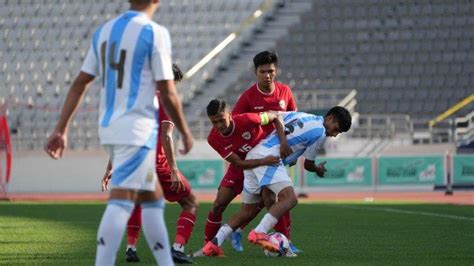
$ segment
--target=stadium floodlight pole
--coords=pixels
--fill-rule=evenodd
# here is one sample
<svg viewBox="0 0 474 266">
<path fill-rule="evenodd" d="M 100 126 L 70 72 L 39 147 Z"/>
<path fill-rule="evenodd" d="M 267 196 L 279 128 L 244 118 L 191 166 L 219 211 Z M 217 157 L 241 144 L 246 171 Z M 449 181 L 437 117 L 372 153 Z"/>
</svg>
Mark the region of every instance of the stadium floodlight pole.
<svg viewBox="0 0 474 266">
<path fill-rule="evenodd" d="M 196 64 L 189 70 L 184 75 L 183 79 L 188 79 L 194 75 L 198 71 L 203 67 L 218 54 L 226 47 L 246 28 L 258 18 L 266 11 L 269 9 L 273 1 L 274 0 L 267 0 L 259 6 L 259 8 L 254 12 L 248 18 L 244 20 L 236 31 L 230 34 L 221 42 L 205 56 Z"/>
<path fill-rule="evenodd" d="M 432 127 L 437 123 L 447 118 L 453 114 L 466 106 L 471 103 L 474 102 L 474 93 L 472 94 L 456 104 L 448 109 L 448 110 L 439 115 L 434 119 L 429 122 L 429 126 Z"/>
</svg>

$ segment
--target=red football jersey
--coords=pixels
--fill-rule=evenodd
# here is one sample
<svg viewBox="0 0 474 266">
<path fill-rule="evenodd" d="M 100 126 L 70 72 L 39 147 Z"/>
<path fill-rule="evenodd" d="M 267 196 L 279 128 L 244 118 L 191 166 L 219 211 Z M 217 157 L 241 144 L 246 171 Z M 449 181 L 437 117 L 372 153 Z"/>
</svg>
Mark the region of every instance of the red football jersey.
<svg viewBox="0 0 474 266">
<path fill-rule="evenodd" d="M 237 101 L 233 109 L 232 114 L 238 114 L 251 112 L 278 111 L 296 111 L 296 105 L 291 89 L 286 85 L 282 83 L 274 82 L 275 88 L 272 93 L 265 93 L 259 89 L 257 83 L 256 83 L 249 88 L 244 91 Z"/>
<path fill-rule="evenodd" d="M 159 100 L 160 104 L 158 114 L 158 123 L 159 127 L 157 136 L 156 159 L 156 171 L 158 175 L 165 175 L 171 173 L 171 170 L 168 163 L 163 147 L 161 139 L 162 134 L 161 133 L 161 128 L 163 123 L 170 123 L 174 125 L 173 123 L 167 114 L 163 106 L 162 105 L 160 100 Z"/>
<path fill-rule="evenodd" d="M 225 159 L 233 153 L 237 154 L 242 160 L 245 160 L 246 154 L 266 136 L 261 126 L 261 119 L 259 114 L 255 113 L 245 113 L 247 114 L 232 115 L 233 129 L 231 133 L 227 136 L 223 136 L 214 128 L 212 128 L 208 136 L 208 142 L 212 148 L 218 152 L 221 157 Z"/>
</svg>

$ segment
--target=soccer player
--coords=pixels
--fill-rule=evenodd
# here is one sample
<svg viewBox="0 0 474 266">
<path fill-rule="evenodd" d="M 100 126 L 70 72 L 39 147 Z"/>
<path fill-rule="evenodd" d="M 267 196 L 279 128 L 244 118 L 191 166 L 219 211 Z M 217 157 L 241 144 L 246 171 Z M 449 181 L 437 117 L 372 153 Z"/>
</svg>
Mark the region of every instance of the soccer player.
<svg viewBox="0 0 474 266">
<path fill-rule="evenodd" d="M 280 159 L 278 155 L 284 157 L 291 153 L 285 139 L 283 127 L 281 122 L 275 112 L 251 113 L 236 115 L 232 115 L 227 108 L 225 101 L 214 99 L 207 105 L 207 113 L 213 125 L 208 137 L 208 142 L 212 148 L 218 152 L 230 164 L 221 182 L 213 205 L 213 209 L 209 212 L 207 222 L 205 228 L 205 242 L 212 240 L 220 226 L 222 218 L 222 214 L 227 206 L 236 196 L 242 192 L 243 186 L 243 179 L 242 170 L 264 165 L 269 165 L 278 163 Z M 262 127 L 270 122 L 274 123 L 279 137 L 282 137 L 281 153 L 276 155 L 258 159 L 259 160 L 245 160 L 246 153 L 250 150 L 262 139 L 266 136 Z M 201 250 L 194 254 L 194 256 L 201 256 Z"/>
<path fill-rule="evenodd" d="M 278 57 L 276 53 L 269 51 L 263 51 L 254 56 L 253 61 L 255 74 L 257 82 L 244 91 L 237 101 L 232 111 L 233 114 L 237 114 L 253 112 L 278 111 L 296 111 L 296 104 L 291 90 L 289 86 L 275 81 L 277 75 Z M 289 239 L 290 247 L 293 253 L 301 252 L 291 241 L 290 229 L 291 223 L 290 213 L 286 213 L 278 222 L 275 226 L 275 231 L 282 233 Z M 241 233 L 246 224 L 233 232 L 232 237 L 232 246 L 237 251 L 243 251 L 243 247 L 241 243 Z M 264 126 L 264 131 L 269 135 L 273 130 L 273 124 Z M 255 215 L 259 214 L 256 211 Z"/>
<path fill-rule="evenodd" d="M 188 181 L 178 169 L 176 162 L 172 136 L 174 124 L 170 119 L 163 108 L 158 108 L 159 112 L 158 119 L 159 129 L 156 152 L 156 171 L 158 178 L 163 190 L 165 199 L 170 202 L 178 202 L 182 208 L 182 212 L 177 220 L 176 229 L 175 241 L 171 249 L 172 256 L 174 263 L 192 263 L 193 261 L 189 257 L 184 254 L 184 246 L 188 241 L 192 233 L 196 219 L 196 215 L 198 204 L 195 196 L 192 192 L 191 187 Z M 126 262 L 139 262 L 139 258 L 137 254 L 136 246 L 141 226 L 141 206 L 137 203 L 127 224 L 127 237 Z M 112 174 L 112 166 L 109 161 L 106 172 L 102 181 L 102 190 L 106 190 Z M 182 80 L 183 74 L 177 65 L 173 64 L 174 81 L 176 83 Z M 158 92 L 157 99 L 160 99 Z"/>
<path fill-rule="evenodd" d="M 253 244 L 259 245 L 265 249 L 274 252 L 279 252 L 279 247 L 270 241 L 267 232 L 276 224 L 278 219 L 296 205 L 298 200 L 293 188 L 293 184 L 286 170 L 285 166 L 297 160 L 302 154 L 305 158 L 304 166 L 307 171 L 315 172 L 319 177 L 324 177 L 326 170 L 324 166 L 325 162 L 316 165 L 315 161 L 317 150 L 323 143 L 326 136 L 335 137 L 342 132 L 347 132 L 351 126 L 351 115 L 345 108 L 337 106 L 330 109 L 324 117 L 298 112 L 287 112 L 281 113 L 285 124 L 285 129 L 287 136 L 287 141 L 293 152 L 277 165 L 261 166 L 252 169 L 244 170 L 244 191 L 242 197 L 243 205 L 241 211 L 230 219 L 228 223 L 221 227 L 213 240 L 208 242 L 203 249 L 203 253 L 207 256 L 220 256 L 224 253 L 220 247 L 226 238 L 244 221 L 248 220 L 253 214 L 260 200 L 262 188 L 267 188 L 280 198 L 269 210 L 254 229 L 248 234 L 248 240 Z M 277 155 L 279 151 L 279 137 L 272 133 L 251 150 L 246 156 L 246 160 L 255 160 L 269 155 Z"/>
<path fill-rule="evenodd" d="M 184 154 L 192 148 L 193 140 L 183 114 L 181 104 L 174 85 L 171 58 L 171 42 L 168 30 L 151 20 L 153 15 L 159 6 L 159 0 L 130 0 L 130 10 L 106 22 L 94 33 L 89 51 L 79 74 L 74 81 L 68 93 L 58 122 L 45 147 L 46 152 L 54 159 L 60 159 L 67 145 L 68 126 L 88 87 L 96 76 L 100 76 L 101 96 L 99 115 L 99 135 L 101 143 L 109 152 L 115 169 L 112 176 L 110 197 L 98 230 L 97 241 L 96 265 L 113 265 L 128 220 L 136 202 L 142 205 L 143 230 L 156 262 L 161 265 L 173 265 L 166 226 L 163 217 L 164 205 L 161 188 L 157 182 L 155 167 L 156 134 L 158 128 L 153 100 L 156 90 L 159 89 L 163 105 L 183 137 Z"/>
</svg>

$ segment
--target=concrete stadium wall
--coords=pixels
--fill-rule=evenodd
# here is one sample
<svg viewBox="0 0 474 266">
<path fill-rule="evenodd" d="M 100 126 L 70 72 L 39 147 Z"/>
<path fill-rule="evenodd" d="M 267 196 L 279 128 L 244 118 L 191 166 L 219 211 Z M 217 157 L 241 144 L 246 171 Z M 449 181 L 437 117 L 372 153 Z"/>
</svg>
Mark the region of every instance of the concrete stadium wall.
<svg viewBox="0 0 474 266">
<path fill-rule="evenodd" d="M 73 151 L 67 150 L 64 154 L 62 159 L 58 160 L 51 159 L 45 152 L 41 151 L 27 152 L 13 151 L 12 176 L 8 188 L 8 192 L 35 193 L 92 192 L 100 192 L 100 181 L 103 176 L 108 159 L 108 153 L 101 149 L 90 151 Z M 191 159 L 195 158 L 204 159 L 214 159 L 219 158 L 218 154 L 211 149 L 205 141 L 196 141 L 193 149 L 188 155 L 184 156 L 178 154 L 177 159 Z"/>
</svg>

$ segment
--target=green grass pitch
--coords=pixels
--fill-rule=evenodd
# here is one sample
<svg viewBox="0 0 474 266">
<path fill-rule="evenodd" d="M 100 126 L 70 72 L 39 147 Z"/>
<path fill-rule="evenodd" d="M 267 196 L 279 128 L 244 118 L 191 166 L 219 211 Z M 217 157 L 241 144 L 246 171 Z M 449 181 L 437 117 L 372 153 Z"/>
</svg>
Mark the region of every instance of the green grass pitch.
<svg viewBox="0 0 474 266">
<path fill-rule="evenodd" d="M 314 204 L 299 204 L 292 212 L 292 240 L 304 252 L 295 258 L 266 258 L 262 250 L 245 242 L 244 253 L 238 253 L 232 250 L 228 242 L 223 245 L 227 258 L 195 258 L 197 265 L 368 265 L 474 265 L 474 206 L 437 205 L 431 204 L 395 204 L 316 203 Z M 95 256 L 95 239 L 100 219 L 105 207 L 105 203 L 46 203 L 24 202 L 0 202 L 0 264 L 53 265 L 93 265 Z M 186 250 L 196 250 L 202 246 L 204 225 L 207 213 L 212 205 L 201 203 L 198 219 L 192 236 Z M 179 205 L 169 203 L 166 208 L 166 219 L 171 241 L 173 240 L 176 219 L 179 213 Z M 136 265 L 154 265 L 154 261 L 144 239 L 142 234 L 138 244 L 138 251 L 142 262 Z M 125 265 L 124 258 L 125 238 L 117 258 L 117 265 Z M 227 209 L 225 218 L 238 209 L 239 204 L 233 204 Z M 246 234 L 250 227 L 255 225 L 255 221 L 245 230 Z"/>
</svg>

